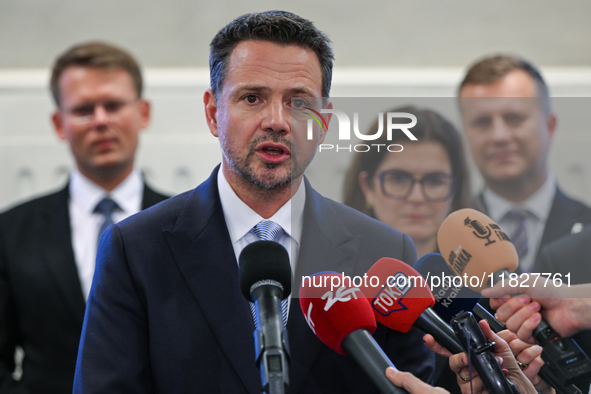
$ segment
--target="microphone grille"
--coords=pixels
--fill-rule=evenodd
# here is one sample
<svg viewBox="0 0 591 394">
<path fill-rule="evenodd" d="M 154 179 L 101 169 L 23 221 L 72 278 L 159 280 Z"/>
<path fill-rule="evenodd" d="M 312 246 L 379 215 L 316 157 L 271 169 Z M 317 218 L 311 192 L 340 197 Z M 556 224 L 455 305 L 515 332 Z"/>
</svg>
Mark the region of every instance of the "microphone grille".
<svg viewBox="0 0 591 394">
<path fill-rule="evenodd" d="M 251 297 L 251 287 L 258 282 L 265 281 L 273 281 L 278 282 L 283 289 L 283 299 L 288 297 L 291 292 L 292 273 L 288 253 L 282 245 L 276 242 L 270 241 L 256 241 L 246 246 L 242 251 L 239 257 L 239 276 L 241 291 L 244 297 L 251 302 L 253 301 Z"/>
</svg>

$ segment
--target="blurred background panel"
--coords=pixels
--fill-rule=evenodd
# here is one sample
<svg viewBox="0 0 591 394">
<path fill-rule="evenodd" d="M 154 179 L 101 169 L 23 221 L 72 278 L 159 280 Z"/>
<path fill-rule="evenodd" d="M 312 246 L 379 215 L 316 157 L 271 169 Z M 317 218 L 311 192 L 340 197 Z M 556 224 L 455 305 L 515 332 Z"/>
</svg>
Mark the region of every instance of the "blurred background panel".
<svg viewBox="0 0 591 394">
<path fill-rule="evenodd" d="M 65 145 L 57 140 L 49 121 L 53 108 L 48 89 L 49 69 L 56 56 L 74 43 L 90 40 L 104 40 L 126 48 L 137 57 L 144 68 L 146 83 L 145 96 L 153 103 L 153 121 L 142 137 L 138 158 L 139 165 L 151 183 L 166 192 L 177 193 L 194 187 L 206 178 L 221 158 L 217 140 L 210 135 L 204 120 L 202 96 L 208 85 L 208 45 L 214 34 L 235 17 L 247 12 L 277 9 L 292 11 L 314 21 L 333 40 L 336 58 L 332 95 L 337 97 L 453 97 L 466 66 L 486 54 L 504 52 L 520 54 L 540 67 L 555 97 L 591 97 L 591 1 L 554 2 L 549 0 L 499 1 L 420 0 L 416 1 L 258 1 L 254 4 L 235 0 L 220 0 L 213 2 L 180 0 L 122 1 L 54 0 L 50 2 L 27 0 L 0 0 L 0 200 L 0 210 L 24 199 L 64 185 L 72 161 Z M 591 204 L 591 161 L 586 153 L 591 150 L 591 137 L 585 125 L 573 126 L 560 114 L 551 157 L 552 168 L 564 190 Z M 342 180 L 335 177 L 328 194 L 339 200 Z M 344 164 L 334 163 L 327 173 L 341 174 Z M 576 107 L 583 107 L 587 101 L 578 100 Z M 569 103 L 562 111 L 571 112 Z"/>
<path fill-rule="evenodd" d="M 243 13 L 276 9 L 292 11 L 312 20 L 333 39 L 338 66 L 430 67 L 435 66 L 464 66 L 483 54 L 496 51 L 514 51 L 543 66 L 589 66 L 591 62 L 591 2 L 583 0 L 560 2 L 549 0 L 494 1 L 434 0 L 355 1 L 351 0 L 299 1 L 282 1 L 260 0 L 253 2 L 230 0 L 205 1 L 201 0 L 104 0 L 99 2 L 88 0 L 53 0 L 49 2 L 34 0 L 1 0 L 0 8 L 0 68 L 48 67 L 57 53 L 74 42 L 98 38 L 115 42 L 130 49 L 146 67 L 207 67 L 207 48 L 212 37 L 222 26 Z"/>
</svg>

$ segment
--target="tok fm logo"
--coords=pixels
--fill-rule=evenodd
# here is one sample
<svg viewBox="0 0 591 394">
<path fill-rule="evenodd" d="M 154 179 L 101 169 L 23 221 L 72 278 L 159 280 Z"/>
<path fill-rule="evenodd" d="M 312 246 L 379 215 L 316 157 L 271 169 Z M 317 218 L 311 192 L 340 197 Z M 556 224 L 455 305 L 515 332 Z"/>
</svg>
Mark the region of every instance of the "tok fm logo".
<svg viewBox="0 0 591 394">
<path fill-rule="evenodd" d="M 321 130 L 328 130 L 328 125 L 326 121 L 321 114 L 317 111 L 311 108 L 307 107 L 302 107 L 313 113 L 305 112 L 303 113 L 307 115 L 308 115 L 314 119 L 317 123 L 319 126 Z M 312 138 L 312 132 L 311 127 L 308 127 L 308 139 L 311 140 Z"/>
<path fill-rule="evenodd" d="M 408 309 L 403 305 L 401 301 L 408 292 L 413 286 L 412 282 L 408 276 L 401 272 L 399 272 L 394 275 L 389 277 L 386 283 L 380 291 L 372 301 L 372 307 L 379 313 L 384 316 L 388 316 L 391 312 Z"/>
</svg>

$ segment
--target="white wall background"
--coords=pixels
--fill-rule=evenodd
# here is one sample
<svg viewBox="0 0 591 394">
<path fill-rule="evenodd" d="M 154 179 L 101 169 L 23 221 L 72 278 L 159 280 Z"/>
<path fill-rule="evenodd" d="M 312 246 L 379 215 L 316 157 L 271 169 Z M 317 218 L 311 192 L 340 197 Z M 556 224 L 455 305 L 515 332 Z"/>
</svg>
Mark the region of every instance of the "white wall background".
<svg viewBox="0 0 591 394">
<path fill-rule="evenodd" d="M 207 67 L 209 41 L 219 29 L 237 16 L 248 12 L 281 9 L 294 12 L 313 21 L 330 36 L 334 43 L 337 64 L 342 67 L 462 67 L 486 53 L 500 51 L 516 52 L 543 66 L 591 66 L 591 2 L 587 0 L 370 0 L 366 1 L 350 0 L 261 0 L 251 1 L 229 0 L 100 0 L 0 0 L 0 68 L 49 67 L 57 54 L 75 42 L 99 38 L 117 43 L 133 51 L 146 67 Z"/>
<path fill-rule="evenodd" d="M 63 185 L 72 163 L 67 146 L 57 140 L 50 125 L 49 116 L 53 109 L 48 92 L 48 70 L 57 55 L 73 44 L 92 39 L 106 40 L 131 50 L 145 68 L 147 98 L 153 102 L 153 121 L 142 137 L 138 163 L 151 183 L 163 191 L 177 193 L 193 187 L 206 178 L 220 158 L 217 140 L 210 135 L 204 121 L 201 96 L 208 84 L 207 60 L 209 41 L 221 27 L 235 17 L 247 12 L 277 9 L 292 11 L 312 20 L 333 39 L 336 58 L 332 96 L 378 96 L 453 97 L 466 65 L 486 54 L 501 52 L 519 53 L 541 67 L 555 96 L 591 96 L 591 2 L 583 0 L 560 2 L 549 0 L 472 0 L 398 0 L 361 2 L 350 0 L 255 1 L 221 0 L 213 2 L 198 0 L 106 0 L 99 2 L 87 0 L 0 0 L 0 186 L 0 210 L 24 199 Z M 590 133 L 583 128 L 566 128 L 560 123 L 551 155 L 552 167 L 564 189 L 591 204 Z M 340 179 L 336 175 L 331 183 L 324 182 L 325 193 L 338 199 L 340 195 Z M 334 162 L 334 174 L 342 174 L 345 164 Z"/>
<path fill-rule="evenodd" d="M 193 188 L 207 177 L 221 158 L 217 139 L 211 136 L 205 122 L 202 96 L 209 83 L 207 69 L 147 69 L 146 74 L 146 96 L 153 104 L 153 117 L 151 126 L 142 134 L 137 162 L 150 183 L 163 191 L 174 194 Z M 55 136 L 49 120 L 53 108 L 47 88 L 48 70 L 10 71 L 0 70 L 0 206 L 0 210 L 23 200 L 59 187 L 65 184 L 72 161 L 67 145 Z M 332 97 L 453 97 L 457 85 L 462 76 L 462 70 L 458 68 L 368 69 L 336 69 Z M 591 133 L 587 130 L 586 111 L 576 111 L 576 107 L 591 107 L 590 99 L 556 99 L 559 123 L 551 154 L 551 166 L 564 190 L 578 198 L 591 203 L 591 161 L 588 154 L 591 150 Z M 544 72 L 555 96 L 579 97 L 591 97 L 591 69 L 547 68 Z M 329 160 L 309 174 L 314 185 L 324 194 L 336 200 L 340 200 L 342 180 L 350 155 L 340 155 L 338 161 Z M 572 100 L 577 103 L 574 113 L 570 111 Z M 476 176 L 475 188 L 479 184 Z"/>
</svg>

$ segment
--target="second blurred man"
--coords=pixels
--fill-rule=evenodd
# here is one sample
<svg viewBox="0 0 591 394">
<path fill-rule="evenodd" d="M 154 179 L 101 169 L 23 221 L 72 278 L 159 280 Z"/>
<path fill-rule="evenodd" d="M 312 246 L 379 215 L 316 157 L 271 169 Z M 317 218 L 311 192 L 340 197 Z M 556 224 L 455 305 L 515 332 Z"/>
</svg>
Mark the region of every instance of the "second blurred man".
<svg viewBox="0 0 591 394">
<path fill-rule="evenodd" d="M 475 163 L 485 182 L 485 188 L 476 200 L 477 208 L 486 213 L 509 234 L 518 252 L 521 270 L 527 272 L 536 271 L 537 256 L 541 246 L 582 227 L 579 223 L 591 223 L 591 209 L 583 204 L 568 197 L 558 188 L 555 178 L 549 169 L 548 158 L 552 137 L 556 127 L 556 118 L 552 111 L 548 89 L 539 71 L 527 61 L 511 56 L 498 55 L 485 58 L 471 66 L 459 88 L 460 104 L 464 131 Z"/>
</svg>

